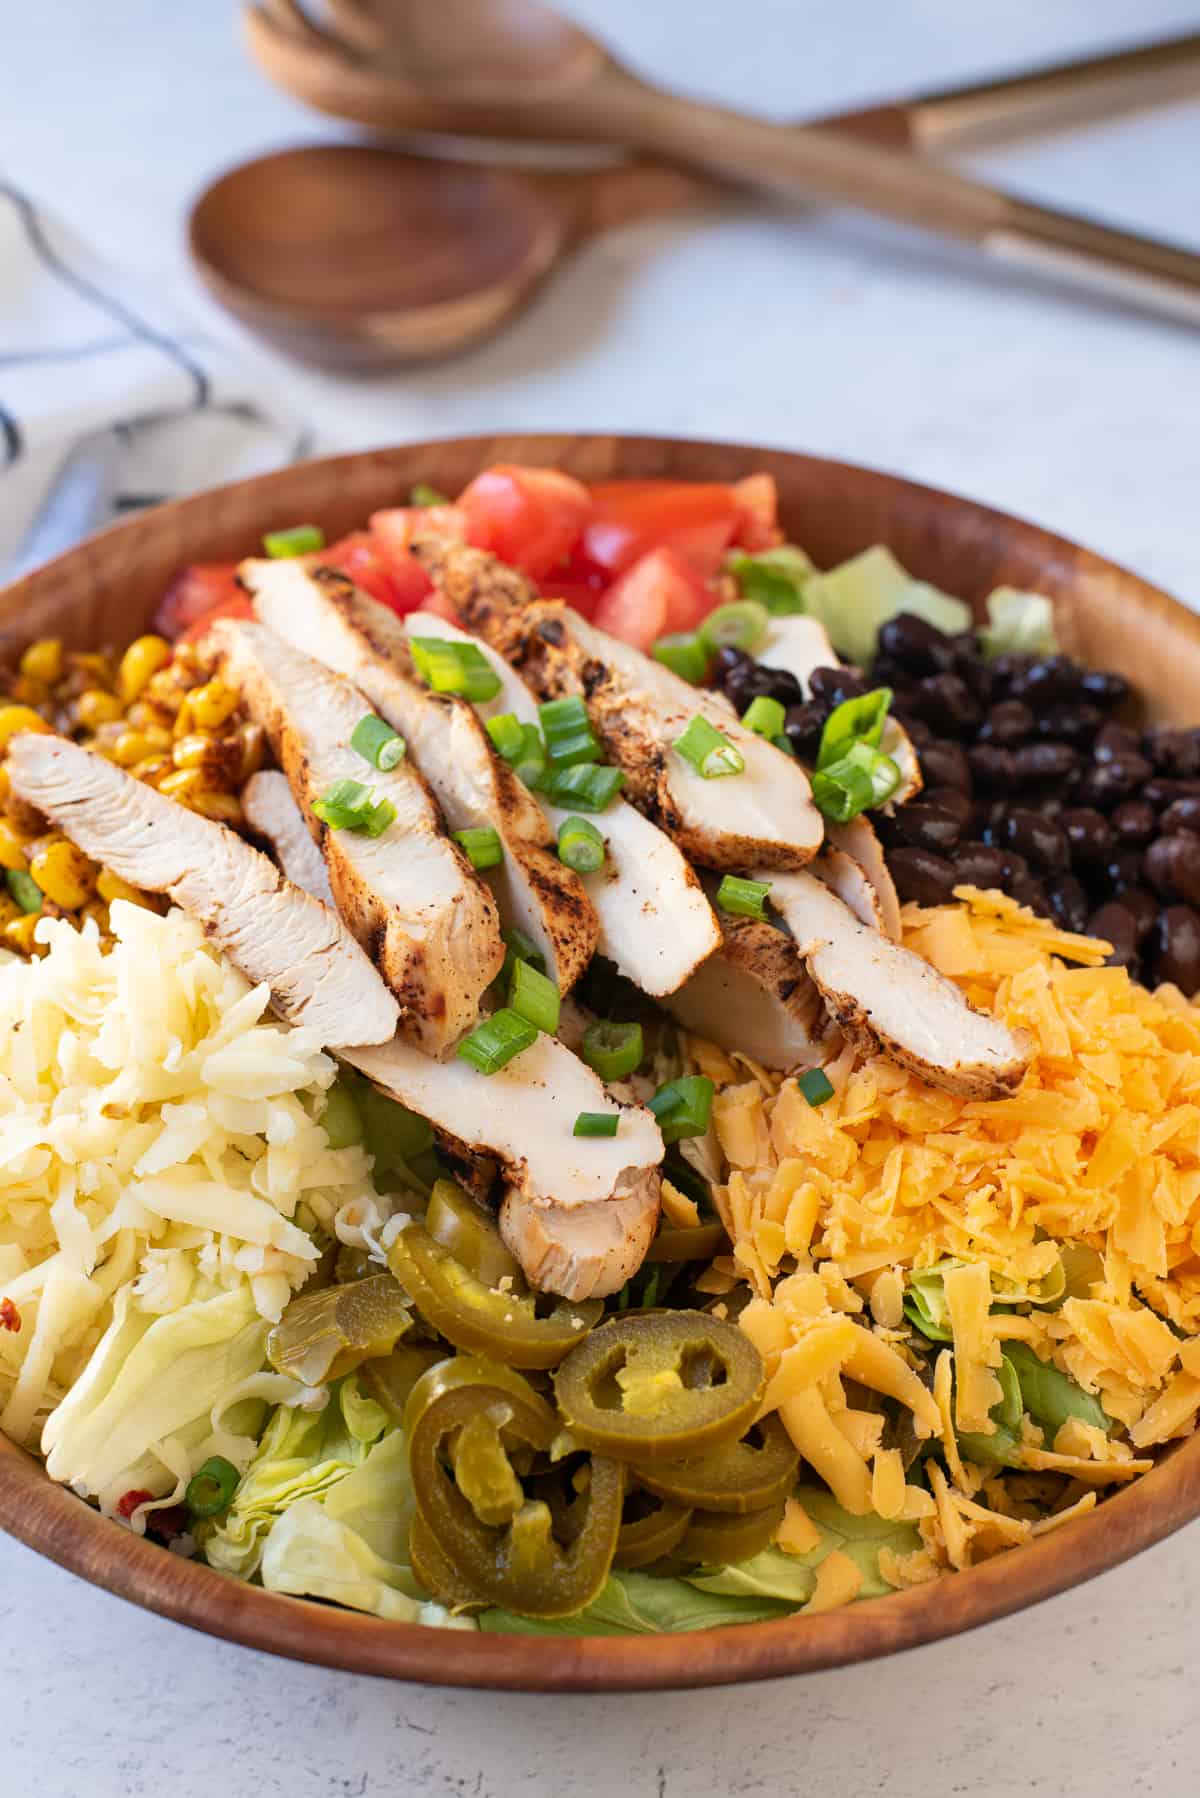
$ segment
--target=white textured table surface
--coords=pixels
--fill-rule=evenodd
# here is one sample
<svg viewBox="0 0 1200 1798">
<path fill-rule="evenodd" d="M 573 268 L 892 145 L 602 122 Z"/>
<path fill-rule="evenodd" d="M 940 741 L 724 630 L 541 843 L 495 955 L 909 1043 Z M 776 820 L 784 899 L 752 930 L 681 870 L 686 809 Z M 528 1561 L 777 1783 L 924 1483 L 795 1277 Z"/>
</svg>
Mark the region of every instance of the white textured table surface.
<svg viewBox="0 0 1200 1798">
<path fill-rule="evenodd" d="M 1065 1798 L 1185 1797 L 1200 1788 L 1195 1619 L 1200 1607 L 1200 1525 L 1125 1568 L 1021 1618 L 884 1664 L 738 1692 L 580 1700 L 429 1693 L 296 1667 L 205 1640 L 104 1597 L 5 1540 L 0 1541 L 0 1759 L 6 1790 L 41 1798 L 295 1798 L 368 1793 L 625 1798 L 816 1791 L 909 1798 L 1054 1792 Z M 885 466 L 1038 518 L 1200 602 L 1197 338 L 1179 329 L 1047 292 L 1034 296 L 942 249 L 858 221 L 717 208 L 680 222 L 613 235 L 574 263 L 508 335 L 450 366 L 365 387 L 280 369 L 329 448 L 472 429 L 618 427 L 764 440 Z M 0 166 L 118 260 L 170 285 L 188 283 L 179 227 L 183 202 L 216 168 L 260 150 L 333 132 L 268 90 L 239 58 L 228 1 L 52 0 L 21 9 L 6 7 L 0 114 Z M 1055 7 L 848 0 L 836 9 L 801 8 L 792 0 L 582 0 L 573 7 L 658 77 L 781 117 L 952 80 L 1195 23 L 1186 0 L 1059 0 Z M 1199 243 L 1200 105 L 988 155 L 976 165 L 1033 195 Z"/>
</svg>

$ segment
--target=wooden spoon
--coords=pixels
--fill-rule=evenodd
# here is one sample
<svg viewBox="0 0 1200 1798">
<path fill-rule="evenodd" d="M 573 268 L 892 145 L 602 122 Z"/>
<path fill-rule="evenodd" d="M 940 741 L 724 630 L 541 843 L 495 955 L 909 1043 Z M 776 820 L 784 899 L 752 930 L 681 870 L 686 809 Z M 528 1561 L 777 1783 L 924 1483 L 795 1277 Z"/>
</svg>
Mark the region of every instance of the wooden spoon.
<svg viewBox="0 0 1200 1798">
<path fill-rule="evenodd" d="M 338 0 L 341 23 L 317 26 L 294 0 L 262 0 L 245 14 L 251 49 L 267 73 L 294 93 L 343 118 L 392 129 L 399 104 L 410 127 L 564 141 L 617 143 L 791 198 L 848 205 L 963 240 L 1007 262 L 1200 323 L 1200 255 L 1034 205 L 936 166 L 824 128 L 779 126 L 670 95 L 639 81 L 588 35 L 535 0 L 392 0 L 385 5 Z M 371 31 L 381 33 L 377 49 L 363 49 Z"/>
<path fill-rule="evenodd" d="M 242 322 L 288 355 L 344 372 L 362 372 L 446 356 L 489 336 L 518 308 L 562 257 L 597 232 L 653 214 L 675 210 L 713 191 L 711 184 L 680 171 L 649 164 L 578 170 L 529 170 L 422 158 L 381 147 L 335 145 L 280 151 L 234 169 L 208 188 L 193 208 L 188 235 L 196 267 L 212 294 Z"/>
</svg>

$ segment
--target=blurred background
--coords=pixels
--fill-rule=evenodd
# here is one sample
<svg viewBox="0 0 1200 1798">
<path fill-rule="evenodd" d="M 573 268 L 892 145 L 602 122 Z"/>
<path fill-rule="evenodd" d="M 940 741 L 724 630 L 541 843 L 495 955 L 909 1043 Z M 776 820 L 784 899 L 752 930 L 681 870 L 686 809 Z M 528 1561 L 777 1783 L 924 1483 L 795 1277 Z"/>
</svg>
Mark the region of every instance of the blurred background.
<svg viewBox="0 0 1200 1798">
<path fill-rule="evenodd" d="M 270 150 L 358 137 L 272 87 L 244 53 L 232 0 L 162 6 L 154 0 L 49 0 L 9 12 L 4 33 L 0 179 L 79 240 L 200 356 L 230 345 L 248 389 L 282 411 L 316 452 L 478 430 L 607 428 L 757 441 L 884 467 L 1031 517 L 1120 560 L 1196 604 L 1199 379 L 1196 329 L 1018 277 L 946 243 L 842 211 L 802 211 L 738 195 L 606 233 L 573 256 L 504 332 L 451 360 L 366 378 L 333 375 L 284 359 L 231 321 L 194 276 L 185 241 L 187 208 L 218 172 Z M 9 1781 L 50 1798 L 276 1794 L 627 1794 L 631 1797 L 797 1791 L 818 1780 L 850 1793 L 1009 1795 L 1045 1787 L 1065 1796 L 1193 1793 L 1200 1736 L 1190 1671 L 1200 1580 L 1200 1524 L 1136 1562 L 1034 1613 L 882 1665 L 740 1692 L 640 1699 L 514 1699 L 389 1688 L 235 1651 L 119 1605 L 0 1540 L 0 1731 Z M 851 0 L 820 10 L 785 0 L 569 0 L 562 9 L 605 38 L 636 71 L 664 86 L 783 121 L 1200 28 L 1200 14 L 1183 0 L 1059 0 L 1052 6 Z M 963 154 L 958 165 L 1010 190 L 1200 250 L 1200 100 Z M 86 360 L 72 374 L 21 366 L 23 406 L 53 393 L 64 433 L 90 379 Z M 0 406 L 17 358 L 0 331 Z"/>
</svg>

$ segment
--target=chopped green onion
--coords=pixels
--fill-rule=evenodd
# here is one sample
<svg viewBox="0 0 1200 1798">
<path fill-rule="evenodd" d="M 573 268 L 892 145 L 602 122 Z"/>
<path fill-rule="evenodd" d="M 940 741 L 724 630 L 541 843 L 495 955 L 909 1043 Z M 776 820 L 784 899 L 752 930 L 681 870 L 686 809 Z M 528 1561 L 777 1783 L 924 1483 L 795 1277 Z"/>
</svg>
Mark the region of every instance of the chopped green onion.
<svg viewBox="0 0 1200 1798">
<path fill-rule="evenodd" d="M 532 724 L 526 724 L 522 726 L 523 739 L 522 748 L 512 763 L 513 771 L 526 787 L 532 790 L 540 790 L 547 774 L 547 761 L 545 747 L 539 728 Z"/>
<path fill-rule="evenodd" d="M 363 783 L 344 779 L 331 784 L 313 804 L 313 813 L 332 829 L 362 830 L 373 806 L 373 795 L 369 787 Z"/>
<path fill-rule="evenodd" d="M 732 915 L 766 921 L 765 904 L 771 889 L 769 884 L 727 874 L 722 878 L 717 894 L 717 903 L 719 908 Z"/>
<path fill-rule="evenodd" d="M 488 720 L 486 726 L 490 739 L 497 753 L 506 761 L 513 762 L 519 758 L 525 742 L 525 729 L 514 713 L 505 713 Z"/>
<path fill-rule="evenodd" d="M 214 1456 L 206 1461 L 188 1483 L 184 1499 L 192 1516 L 197 1519 L 205 1520 L 219 1515 L 228 1509 L 238 1485 L 240 1476 L 236 1467 L 226 1457 Z"/>
<path fill-rule="evenodd" d="M 622 771 L 612 767 L 582 764 L 547 771 L 537 789 L 547 798 L 557 804 L 577 806 L 580 810 L 597 813 L 603 812 L 624 784 L 625 777 Z"/>
<path fill-rule="evenodd" d="M 545 957 L 532 939 L 518 928 L 502 929 L 501 935 L 506 948 L 505 961 L 501 971 L 501 978 L 507 980 L 511 975 L 514 965 L 518 962 L 526 962 L 540 972 L 545 972 Z"/>
<path fill-rule="evenodd" d="M 769 615 L 766 607 L 753 598 L 716 607 L 701 623 L 699 629 L 702 640 L 713 653 L 724 647 L 734 647 L 752 655 L 765 642 L 769 627 Z"/>
<path fill-rule="evenodd" d="M 324 532 L 316 525 L 300 525 L 285 530 L 264 535 L 263 545 L 267 555 L 273 559 L 285 559 L 297 557 L 323 549 L 326 543 Z"/>
<path fill-rule="evenodd" d="M 781 702 L 769 696 L 759 695 L 751 703 L 742 717 L 742 724 L 755 733 L 772 741 L 783 732 L 787 712 Z"/>
<path fill-rule="evenodd" d="M 35 914 L 41 912 L 43 905 L 43 894 L 34 877 L 25 871 L 8 868 L 5 872 L 5 879 L 10 895 L 24 914 Z"/>
<path fill-rule="evenodd" d="M 845 757 L 812 775 L 812 791 L 815 804 L 824 815 L 838 822 L 846 822 L 868 808 L 883 805 L 900 786 L 901 772 L 892 759 L 864 742 L 853 743 Z"/>
<path fill-rule="evenodd" d="M 674 741 L 673 748 L 706 779 L 743 773 L 745 763 L 742 754 L 703 714 L 697 713 L 690 721 L 683 733 Z"/>
<path fill-rule="evenodd" d="M 823 1069 L 812 1069 L 800 1076 L 797 1082 L 799 1090 L 810 1106 L 815 1108 L 825 1103 L 834 1096 L 835 1089 Z"/>
<path fill-rule="evenodd" d="M 394 768 L 404 756 L 406 748 L 405 741 L 394 728 L 373 713 L 367 713 L 359 722 L 351 736 L 350 747 L 376 768 L 385 772 Z"/>
<path fill-rule="evenodd" d="M 583 1035 L 580 1052 L 583 1060 L 605 1081 L 620 1080 L 633 1073 L 642 1062 L 644 1051 L 642 1027 L 639 1023 L 598 1020 L 588 1026 Z"/>
<path fill-rule="evenodd" d="M 457 694 L 475 702 L 483 702 L 496 696 L 501 687 L 501 679 L 476 644 L 468 642 L 411 637 L 409 646 L 418 671 L 433 691 Z"/>
<path fill-rule="evenodd" d="M 577 1137 L 608 1138 L 615 1137 L 618 1131 L 619 1113 L 600 1113 L 584 1111 L 578 1114 L 573 1127 L 573 1135 Z"/>
<path fill-rule="evenodd" d="M 860 696 L 851 698 L 838 705 L 830 715 L 824 726 L 817 760 L 817 769 L 822 770 L 846 755 L 854 743 L 860 742 L 876 748 L 880 742 L 884 724 L 893 695 L 891 689 L 882 687 Z"/>
<path fill-rule="evenodd" d="M 662 1086 L 648 1102 L 648 1108 L 654 1113 L 666 1144 L 671 1144 L 684 1138 L 704 1135 L 709 1126 L 714 1090 L 713 1080 L 703 1076 L 684 1076 Z"/>
<path fill-rule="evenodd" d="M 592 730 L 584 702 L 576 695 L 542 703 L 539 707 L 539 716 L 548 758 L 552 766 L 561 767 L 599 762 L 600 745 Z"/>
<path fill-rule="evenodd" d="M 458 1045 L 456 1054 L 485 1075 L 492 1075 L 537 1041 L 538 1031 L 534 1024 L 511 1009 L 501 1008 L 474 1028 Z"/>
<path fill-rule="evenodd" d="M 561 1004 L 561 996 L 554 982 L 526 961 L 517 960 L 513 966 L 508 993 L 508 1005 L 514 1013 L 548 1035 L 554 1035 L 558 1028 Z"/>
<path fill-rule="evenodd" d="M 504 859 L 504 851 L 497 832 L 493 827 L 478 827 L 465 829 L 452 833 L 455 841 L 462 847 L 474 869 L 480 871 L 500 865 Z"/>
<path fill-rule="evenodd" d="M 706 644 L 698 632 L 669 633 L 659 638 L 652 646 L 651 653 L 653 657 L 677 676 L 692 685 L 701 685 L 706 677 L 711 657 Z"/>
<path fill-rule="evenodd" d="M 789 737 L 782 733 L 771 738 L 772 744 L 783 753 L 795 759 L 796 751 Z"/>
<path fill-rule="evenodd" d="M 560 861 L 580 874 L 596 872 L 603 866 L 606 854 L 605 839 L 589 820 L 573 815 L 563 821 L 558 831 L 557 851 Z"/>
<path fill-rule="evenodd" d="M 450 501 L 447 495 L 425 482 L 418 482 L 413 485 L 409 494 L 409 505 L 418 508 L 427 508 L 448 505 Z"/>
<path fill-rule="evenodd" d="M 379 838 L 395 820 L 397 814 L 395 805 L 389 800 L 385 799 L 373 805 L 358 827 L 359 832 L 371 838 Z"/>
</svg>

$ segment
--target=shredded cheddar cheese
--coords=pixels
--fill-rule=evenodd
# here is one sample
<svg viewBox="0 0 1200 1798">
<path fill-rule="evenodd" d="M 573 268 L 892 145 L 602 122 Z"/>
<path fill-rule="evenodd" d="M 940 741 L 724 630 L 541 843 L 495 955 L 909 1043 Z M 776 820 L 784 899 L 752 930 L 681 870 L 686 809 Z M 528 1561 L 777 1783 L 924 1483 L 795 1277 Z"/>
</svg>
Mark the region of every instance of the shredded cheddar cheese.
<svg viewBox="0 0 1200 1798">
<path fill-rule="evenodd" d="M 702 1289 L 723 1295 L 750 1287 L 738 1321 L 763 1354 L 769 1376 L 761 1412 L 777 1411 L 803 1458 L 851 1515 L 918 1521 L 925 1546 L 918 1555 L 879 1554 L 884 1579 L 907 1586 L 1020 1543 L 1094 1507 L 1098 1492 L 1128 1481 L 1153 1465 L 1146 1451 L 1195 1428 L 1200 1414 L 1200 1014 L 1172 987 L 1151 994 L 1105 963 L 1107 945 L 1061 931 L 1000 894 L 961 889 L 956 905 L 904 909 L 904 943 L 956 982 L 972 1004 L 1028 1035 L 1034 1049 L 1025 1079 L 1012 1097 L 985 1101 L 938 1090 L 881 1057 L 844 1049 L 826 1067 L 834 1097 L 814 1108 L 797 1085 L 688 1039 L 689 1063 L 717 1081 L 712 1123 L 725 1168 L 713 1197 L 732 1246 L 701 1279 Z M 1035 1422 L 1013 1370 L 1039 1366 L 1080 1402 L 1048 1430 Z M 914 1276 L 933 1281 L 939 1306 L 928 1340 L 911 1329 Z M 779 1544 L 804 1553 L 806 1519 L 787 1514 Z M 908 1448 L 903 1454 L 884 1413 L 908 1412 Z M 842 1602 L 837 1569 L 826 1575 L 829 1602 Z"/>
</svg>

